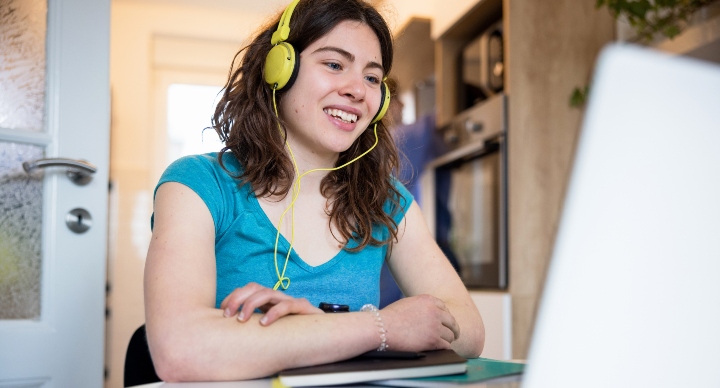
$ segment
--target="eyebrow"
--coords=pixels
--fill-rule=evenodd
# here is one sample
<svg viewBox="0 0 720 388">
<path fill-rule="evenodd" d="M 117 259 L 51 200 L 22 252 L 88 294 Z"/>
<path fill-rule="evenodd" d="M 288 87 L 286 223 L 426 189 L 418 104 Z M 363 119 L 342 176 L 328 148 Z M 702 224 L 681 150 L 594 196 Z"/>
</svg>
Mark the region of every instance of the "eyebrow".
<svg viewBox="0 0 720 388">
<path fill-rule="evenodd" d="M 341 48 L 336 47 L 332 46 L 326 46 L 319 48 L 312 53 L 319 53 L 317 52 L 329 51 L 336 52 L 345 57 L 348 61 L 353 62 L 355 61 L 355 56 L 351 53 Z M 384 69 L 382 65 L 377 62 L 373 61 L 369 61 L 366 66 L 366 68 L 376 68 L 384 73 Z"/>
</svg>

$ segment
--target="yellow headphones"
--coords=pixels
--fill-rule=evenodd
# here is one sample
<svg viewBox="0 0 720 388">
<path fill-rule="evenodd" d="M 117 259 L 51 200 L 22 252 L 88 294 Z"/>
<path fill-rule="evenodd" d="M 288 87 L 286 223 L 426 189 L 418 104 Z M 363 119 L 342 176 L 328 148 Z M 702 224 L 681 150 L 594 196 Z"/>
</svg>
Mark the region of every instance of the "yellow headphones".
<svg viewBox="0 0 720 388">
<path fill-rule="evenodd" d="M 301 179 L 307 174 L 318 171 L 334 171 L 345 167 L 363 157 L 377 146 L 379 140 L 377 133 L 377 124 L 387 112 L 390 101 L 390 91 L 383 79 L 381 90 L 381 103 L 378 111 L 371 121 L 374 126 L 375 143 L 368 150 L 343 165 L 331 168 L 316 168 L 300 174 L 293 152 L 286 140 L 286 145 L 295 169 L 296 179 L 292 187 L 292 199 L 290 205 L 282 212 L 277 229 L 274 251 L 274 261 L 276 273 L 278 280 L 272 289 L 276 290 L 281 287 L 285 290 L 290 286 L 290 278 L 286 276 L 287 265 L 294 245 L 294 205 L 299 195 Z M 299 66 L 299 59 L 297 53 L 291 44 L 285 42 L 290 32 L 290 19 L 295 7 L 300 0 L 293 0 L 283 13 L 277 29 L 273 34 L 271 40 L 273 47 L 267 55 L 264 67 L 264 80 L 272 87 L 273 99 L 273 108 L 277 117 L 279 117 L 275 96 L 277 90 L 291 87 L 297 77 Z M 278 247 L 282 221 L 289 210 L 291 214 L 291 232 L 290 245 L 281 271 L 278 261 Z M 278 128 L 282 134 L 279 121 Z"/>
<path fill-rule="evenodd" d="M 291 87 L 297 76 L 300 62 L 298 54 L 292 45 L 286 41 L 290 32 L 290 22 L 291 16 L 296 6 L 300 0 L 293 0 L 284 11 L 280 19 L 277 30 L 272 35 L 271 40 L 272 48 L 267 55 L 264 66 L 264 79 L 273 89 L 278 90 Z M 390 100 L 390 92 L 388 86 L 383 80 L 381 88 L 381 103 L 377 113 L 372 119 L 371 125 L 381 120 L 389 108 Z"/>
</svg>

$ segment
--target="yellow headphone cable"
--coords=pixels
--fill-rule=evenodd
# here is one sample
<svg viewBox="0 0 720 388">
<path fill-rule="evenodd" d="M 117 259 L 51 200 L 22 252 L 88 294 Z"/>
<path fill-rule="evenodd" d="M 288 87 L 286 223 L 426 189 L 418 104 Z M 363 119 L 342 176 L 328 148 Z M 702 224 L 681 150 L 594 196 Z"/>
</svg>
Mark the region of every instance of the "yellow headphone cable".
<svg viewBox="0 0 720 388">
<path fill-rule="evenodd" d="M 276 290 L 281 287 L 285 290 L 290 286 L 290 278 L 285 276 L 287 266 L 292 250 L 294 242 L 294 204 L 298 197 L 300 190 L 300 180 L 307 174 L 318 171 L 334 171 L 345 167 L 361 158 L 374 149 L 378 143 L 377 128 L 377 122 L 374 122 L 374 128 L 375 142 L 370 148 L 360 155 L 340 166 L 331 168 L 318 168 L 307 171 L 299 176 L 299 170 L 292 150 L 286 138 L 285 143 L 289 151 L 295 170 L 296 180 L 293 186 L 293 195 L 291 203 L 282 213 L 278 224 L 274 250 L 274 263 L 278 280 L 272 290 Z M 277 254 L 281 227 L 284 218 L 289 210 L 292 210 L 291 217 L 291 237 L 290 244 L 281 273 L 278 265 Z M 279 116 L 275 96 L 276 87 L 273 87 L 273 106 L 277 119 Z M 283 133 L 282 128 L 278 120 L 278 130 Z"/>
</svg>

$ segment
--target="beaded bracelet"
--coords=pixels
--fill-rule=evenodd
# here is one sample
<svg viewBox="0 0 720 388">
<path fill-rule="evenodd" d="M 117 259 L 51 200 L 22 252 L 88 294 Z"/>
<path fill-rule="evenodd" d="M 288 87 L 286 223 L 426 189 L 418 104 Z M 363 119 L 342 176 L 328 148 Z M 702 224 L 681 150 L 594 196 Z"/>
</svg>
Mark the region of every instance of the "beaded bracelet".
<svg viewBox="0 0 720 388">
<path fill-rule="evenodd" d="M 362 312 L 370 312 L 374 317 L 376 325 L 379 327 L 379 331 L 381 340 L 381 344 L 377 349 L 377 351 L 385 351 L 390 347 L 387 343 L 386 329 L 384 328 L 384 324 L 380 315 L 379 309 L 375 306 L 371 304 L 366 304 L 359 310 Z"/>
</svg>

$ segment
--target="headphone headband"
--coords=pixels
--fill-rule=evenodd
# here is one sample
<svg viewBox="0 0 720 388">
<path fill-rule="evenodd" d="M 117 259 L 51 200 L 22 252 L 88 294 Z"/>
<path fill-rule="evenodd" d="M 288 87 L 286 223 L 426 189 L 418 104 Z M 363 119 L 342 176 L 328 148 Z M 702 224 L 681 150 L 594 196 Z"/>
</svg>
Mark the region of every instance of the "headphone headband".
<svg viewBox="0 0 720 388">
<path fill-rule="evenodd" d="M 290 28 L 289 26 L 292 14 L 296 6 L 300 0 L 293 0 L 286 8 L 281 16 L 278 26 L 277 30 L 273 34 L 271 40 L 271 44 L 275 45 L 288 39 Z"/>
<path fill-rule="evenodd" d="M 266 83 L 274 90 L 280 90 L 284 88 L 288 88 L 292 86 L 299 71 L 299 54 L 289 42 L 286 42 L 290 32 L 290 20 L 296 6 L 300 0 L 293 0 L 285 9 L 280 18 L 276 31 L 272 33 L 271 41 L 272 47 L 268 53 L 264 64 L 263 77 Z M 388 109 L 390 100 L 390 92 L 384 78 L 381 87 L 381 103 L 379 108 L 372 120 L 371 124 L 376 123 L 382 119 Z"/>
</svg>

